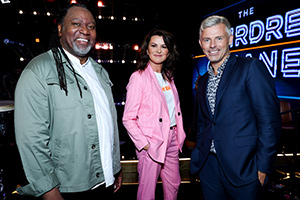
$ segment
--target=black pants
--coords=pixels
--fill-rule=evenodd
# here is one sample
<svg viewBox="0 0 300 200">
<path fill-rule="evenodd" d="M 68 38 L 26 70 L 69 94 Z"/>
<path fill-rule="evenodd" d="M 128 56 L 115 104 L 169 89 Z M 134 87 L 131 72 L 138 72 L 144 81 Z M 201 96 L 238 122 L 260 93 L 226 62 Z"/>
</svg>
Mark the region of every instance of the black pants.
<svg viewBox="0 0 300 200">
<path fill-rule="evenodd" d="M 85 191 L 86 192 L 70 193 L 62 193 L 64 200 L 94 200 L 92 199 L 99 200 L 113 200 L 114 189 L 113 186 L 110 186 L 106 188 L 104 184 L 93 190 Z"/>
</svg>

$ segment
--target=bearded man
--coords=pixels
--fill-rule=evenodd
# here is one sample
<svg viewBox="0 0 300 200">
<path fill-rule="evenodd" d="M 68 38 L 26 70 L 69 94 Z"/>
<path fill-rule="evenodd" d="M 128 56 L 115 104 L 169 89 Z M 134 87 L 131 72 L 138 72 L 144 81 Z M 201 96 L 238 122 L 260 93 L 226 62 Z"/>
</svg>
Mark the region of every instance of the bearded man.
<svg viewBox="0 0 300 200">
<path fill-rule="evenodd" d="M 120 157 L 119 140 L 116 111 L 111 90 L 112 84 L 105 69 L 87 55 L 96 42 L 96 25 L 94 17 L 84 5 L 72 4 L 61 11 L 56 23 L 55 30 L 50 43 L 50 50 L 34 58 L 23 71 L 16 88 L 15 101 L 15 124 L 16 140 L 26 175 L 29 184 L 17 189 L 20 194 L 36 196 L 40 196 L 44 199 L 66 200 L 87 199 L 112 199 L 114 192 L 120 188 L 122 180 Z"/>
</svg>

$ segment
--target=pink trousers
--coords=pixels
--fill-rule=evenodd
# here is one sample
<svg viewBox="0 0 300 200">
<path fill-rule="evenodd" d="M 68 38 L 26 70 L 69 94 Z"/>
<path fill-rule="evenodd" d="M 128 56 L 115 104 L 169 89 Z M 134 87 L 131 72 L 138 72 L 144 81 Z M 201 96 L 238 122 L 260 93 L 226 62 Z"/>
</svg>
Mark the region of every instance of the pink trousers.
<svg viewBox="0 0 300 200">
<path fill-rule="evenodd" d="M 181 181 L 179 166 L 179 150 L 176 137 L 176 128 L 173 128 L 173 130 L 170 130 L 166 155 L 165 163 L 163 164 L 157 162 L 152 159 L 145 150 L 140 151 L 142 152 L 137 152 L 137 156 L 139 160 L 138 166 L 139 180 L 139 185 L 137 195 L 137 200 L 155 200 L 155 191 L 159 175 L 162 181 L 164 196 L 164 200 L 176 200 L 177 198 L 178 191 Z"/>
</svg>

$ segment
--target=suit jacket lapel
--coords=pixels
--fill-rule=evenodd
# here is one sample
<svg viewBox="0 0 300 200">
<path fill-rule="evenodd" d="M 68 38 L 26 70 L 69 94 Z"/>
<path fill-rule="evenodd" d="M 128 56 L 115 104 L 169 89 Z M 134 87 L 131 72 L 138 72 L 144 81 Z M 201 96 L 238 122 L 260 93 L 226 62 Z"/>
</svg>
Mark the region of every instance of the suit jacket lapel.
<svg viewBox="0 0 300 200">
<path fill-rule="evenodd" d="M 155 75 L 153 70 L 152 69 L 150 64 L 149 63 L 146 69 L 152 82 L 155 86 L 156 90 L 157 89 L 162 101 L 163 101 L 163 106 L 165 109 L 167 113 L 169 113 L 168 110 L 166 99 L 161 87 L 158 82 Z"/>
<path fill-rule="evenodd" d="M 177 105 L 179 101 L 179 97 L 178 94 L 177 96 L 178 92 L 175 85 L 174 80 L 174 78 L 170 84 L 169 82 L 170 85 L 174 100 L 175 106 L 175 110 L 177 107 Z"/>
<path fill-rule="evenodd" d="M 220 81 L 217 92 L 216 97 L 215 114 L 216 114 L 218 104 L 224 93 L 225 92 L 228 85 L 231 79 L 231 77 L 233 73 L 236 68 L 235 62 L 236 64 L 236 59 L 235 55 L 231 55 L 226 65 Z"/>
<path fill-rule="evenodd" d="M 206 112 L 207 116 L 210 116 L 212 119 L 212 115 L 210 107 L 208 102 L 207 95 L 207 88 L 208 80 L 209 76 L 207 72 L 204 76 L 199 79 L 198 92 L 198 98 L 200 98 L 200 102 L 199 100 L 200 105 L 198 105 L 202 107 L 203 112 Z"/>
</svg>

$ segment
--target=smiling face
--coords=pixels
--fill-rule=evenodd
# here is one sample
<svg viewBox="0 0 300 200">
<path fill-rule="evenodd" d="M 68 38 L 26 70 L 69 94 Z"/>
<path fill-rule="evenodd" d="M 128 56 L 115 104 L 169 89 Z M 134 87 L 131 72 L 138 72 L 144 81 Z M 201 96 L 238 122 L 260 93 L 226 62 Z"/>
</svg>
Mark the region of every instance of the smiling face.
<svg viewBox="0 0 300 200">
<path fill-rule="evenodd" d="M 202 31 L 201 36 L 199 40 L 200 45 L 204 53 L 210 61 L 215 70 L 219 68 L 229 54 L 229 47 L 231 44 L 233 40 L 233 36 L 231 34 L 229 37 L 226 31 L 226 26 L 222 23 L 206 28 Z"/>
<path fill-rule="evenodd" d="M 165 43 L 162 36 L 155 35 L 151 37 L 148 47 L 147 51 L 146 51 L 150 59 L 150 64 L 155 71 L 160 72 L 161 69 L 164 61 L 166 60 L 169 55 L 169 51 L 166 44 Z"/>
<path fill-rule="evenodd" d="M 63 24 L 58 24 L 58 32 L 60 39 L 61 44 L 63 48 L 73 55 L 78 58 L 82 61 L 86 61 L 88 53 L 94 45 L 96 41 L 96 24 L 94 18 L 90 12 L 86 9 L 81 7 L 71 7 L 68 11 L 63 21 Z"/>
</svg>

